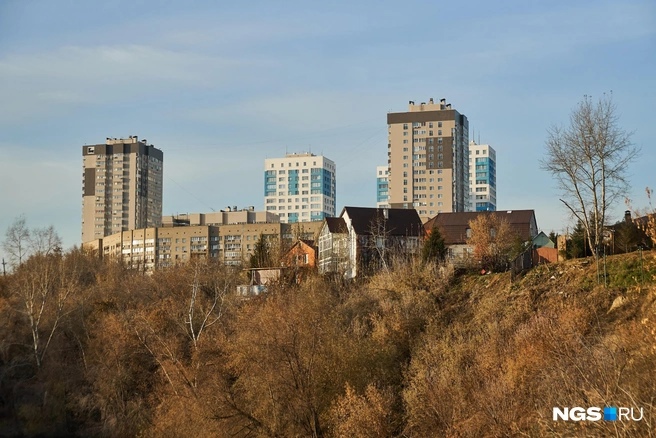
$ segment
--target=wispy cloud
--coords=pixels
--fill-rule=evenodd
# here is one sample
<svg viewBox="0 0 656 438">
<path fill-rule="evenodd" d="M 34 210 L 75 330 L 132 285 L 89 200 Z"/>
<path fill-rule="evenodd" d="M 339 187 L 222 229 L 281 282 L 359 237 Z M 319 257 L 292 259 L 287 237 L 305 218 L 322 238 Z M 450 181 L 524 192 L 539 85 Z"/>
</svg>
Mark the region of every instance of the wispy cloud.
<svg viewBox="0 0 656 438">
<path fill-rule="evenodd" d="M 13 105 L 0 105 L 0 123 L 12 123 L 62 109 L 60 106 L 100 103 L 106 104 L 151 94 L 159 94 L 173 88 L 198 89 L 210 87 L 217 83 L 227 84 L 248 74 L 248 67 L 253 67 L 253 62 L 203 54 L 170 50 L 138 45 L 100 46 L 95 47 L 69 46 L 52 51 L 26 54 L 10 54 L 0 59 L 0 99 Z"/>
</svg>

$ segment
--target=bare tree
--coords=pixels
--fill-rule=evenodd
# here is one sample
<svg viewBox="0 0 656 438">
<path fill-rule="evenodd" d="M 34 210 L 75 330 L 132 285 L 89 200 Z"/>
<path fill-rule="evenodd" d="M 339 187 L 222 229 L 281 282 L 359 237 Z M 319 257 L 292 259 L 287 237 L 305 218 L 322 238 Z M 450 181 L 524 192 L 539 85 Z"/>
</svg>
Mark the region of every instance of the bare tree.
<svg viewBox="0 0 656 438">
<path fill-rule="evenodd" d="M 28 242 L 31 253 L 34 254 L 49 255 L 62 249 L 62 241 L 52 225 L 48 227 L 32 229 L 29 234 Z"/>
<path fill-rule="evenodd" d="M 10 225 L 5 234 L 5 239 L 2 243 L 3 247 L 8 254 L 10 264 L 15 268 L 19 266 L 31 255 L 42 255 L 46 256 L 61 251 L 62 247 L 62 243 L 61 239 L 52 225 L 48 227 L 42 228 L 29 229 L 26 220 L 24 216 L 20 216 Z"/>
<path fill-rule="evenodd" d="M 27 226 L 25 216 L 20 216 L 10 225 L 5 234 L 5 239 L 2 245 L 9 256 L 9 263 L 15 268 L 21 265 L 23 261 L 27 256 L 30 237 L 30 232 Z"/>
<path fill-rule="evenodd" d="M 364 257 L 364 262 L 369 265 L 368 268 L 382 268 L 385 272 L 389 272 L 388 260 L 389 256 L 388 252 L 393 240 L 387 222 L 387 218 L 384 213 L 380 214 L 377 211 L 370 223 L 369 231 L 370 235 L 365 237 L 367 245 L 363 250 L 367 250 L 370 254 Z"/>
<path fill-rule="evenodd" d="M 616 108 L 611 96 L 605 95 L 595 103 L 590 96 L 585 96 L 570 116 L 570 125 L 565 128 L 554 126 L 548 130 L 546 157 L 541 162 L 542 169 L 551 173 L 556 180 L 563 196 L 561 200 L 576 219 L 583 224 L 590 248 L 597 258 L 596 250 L 601 244 L 603 227 L 610 205 L 625 192 L 628 185 L 627 174 L 627 166 L 639 154 L 639 148 L 632 144 L 630 134 L 619 127 Z"/>
<path fill-rule="evenodd" d="M 20 267 L 14 275 L 12 291 L 17 297 L 20 304 L 19 313 L 24 315 L 31 333 L 32 341 L 30 346 L 33 354 L 36 366 L 40 368 L 53 338 L 65 319 L 75 308 L 73 301 L 82 289 L 79 278 L 82 270 L 81 261 L 71 256 L 35 254 Z"/>
</svg>

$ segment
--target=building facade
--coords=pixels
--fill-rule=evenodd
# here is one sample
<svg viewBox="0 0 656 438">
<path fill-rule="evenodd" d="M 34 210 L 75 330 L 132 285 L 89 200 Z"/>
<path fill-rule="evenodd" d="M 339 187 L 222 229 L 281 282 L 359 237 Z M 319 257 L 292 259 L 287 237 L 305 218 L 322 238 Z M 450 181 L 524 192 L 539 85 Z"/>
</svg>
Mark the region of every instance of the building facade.
<svg viewBox="0 0 656 438">
<path fill-rule="evenodd" d="M 434 228 L 438 228 L 448 250 L 448 258 L 453 259 L 472 257 L 474 248 L 468 241 L 472 236 L 471 223 L 482 215 L 488 215 L 507 222 L 512 233 L 522 242 L 531 242 L 534 237 L 538 235 L 538 228 L 534 210 L 510 210 L 504 211 L 459 212 L 438 214 L 423 225 L 428 235 Z"/>
<path fill-rule="evenodd" d="M 245 223 L 249 224 L 262 223 L 279 223 L 280 219 L 278 215 L 274 213 L 266 211 L 255 211 L 253 205 L 246 208 L 239 209 L 235 206 L 229 207 L 225 210 L 216 211 L 208 213 L 188 213 L 164 216 L 162 218 L 162 226 L 168 227 L 175 226 L 217 225 L 241 224 Z"/>
<path fill-rule="evenodd" d="M 389 173 L 388 166 L 377 166 L 376 170 L 377 176 L 377 197 L 376 208 L 389 208 L 389 192 L 388 175 Z"/>
<path fill-rule="evenodd" d="M 95 240 L 89 241 L 84 244 L 85 249 L 97 251 L 101 257 L 121 259 L 130 267 L 150 271 L 159 268 L 164 268 L 180 263 L 185 263 L 194 258 L 208 258 L 227 265 L 241 266 L 247 264 L 258 240 L 263 237 L 275 249 L 284 250 L 286 245 L 291 245 L 294 239 L 305 239 L 313 241 L 318 234 L 323 222 L 319 221 L 301 224 L 265 223 L 235 223 L 219 225 L 183 225 L 155 227 L 123 231 Z"/>
<path fill-rule="evenodd" d="M 349 279 L 365 273 L 371 273 L 388 266 L 395 257 L 410 256 L 418 251 L 424 232 L 423 224 L 416 210 L 410 209 L 385 209 L 358 207 L 344 207 L 339 218 L 327 218 L 319 232 L 318 243 L 319 258 L 318 269 L 321 274 L 332 273 Z"/>
<path fill-rule="evenodd" d="M 389 204 L 391 208 L 415 208 L 423 219 L 441 212 L 455 212 L 466 211 L 469 207 L 469 175 L 468 150 L 469 127 L 467 117 L 455 110 L 442 98 L 438 104 L 431 99 L 426 103 L 416 104 L 410 100 L 408 112 L 392 113 L 387 114 L 388 132 Z"/>
<path fill-rule="evenodd" d="M 469 146 L 469 172 L 470 194 L 470 211 L 496 211 L 497 207 L 496 178 L 496 151 L 490 146 L 485 144 L 479 145 L 474 141 L 470 141 Z"/>
<path fill-rule="evenodd" d="M 282 158 L 270 158 L 265 160 L 264 181 L 264 202 L 266 211 L 278 214 L 282 223 L 320 221 L 327 217 L 335 217 L 336 205 L 336 167 L 334 161 L 322 156 L 317 156 L 311 153 L 291 153 Z"/>
<path fill-rule="evenodd" d="M 121 231 L 159 226 L 162 218 L 163 160 L 162 151 L 135 136 L 131 136 L 127 139 L 107 139 L 105 144 L 89 145 L 83 146 L 83 184 L 82 243 L 114 234 Z"/>
</svg>

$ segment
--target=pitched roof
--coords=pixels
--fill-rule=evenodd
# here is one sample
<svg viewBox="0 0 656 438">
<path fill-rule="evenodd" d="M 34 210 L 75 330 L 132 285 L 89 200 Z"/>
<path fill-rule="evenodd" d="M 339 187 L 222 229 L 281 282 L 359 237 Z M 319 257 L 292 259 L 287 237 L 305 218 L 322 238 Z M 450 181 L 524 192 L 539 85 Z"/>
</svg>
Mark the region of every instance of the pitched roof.
<svg viewBox="0 0 656 438">
<path fill-rule="evenodd" d="M 466 231 L 469 227 L 469 223 L 477 218 L 479 215 L 486 214 L 492 215 L 507 220 L 511 227 L 516 232 L 525 240 L 531 240 L 533 236 L 531 234 L 531 223 L 536 224 L 534 210 L 503 210 L 505 211 L 482 212 L 456 212 L 440 213 L 425 223 L 424 226 L 428 233 L 437 225 L 447 245 L 460 244 L 464 244 L 467 240 Z"/>
<path fill-rule="evenodd" d="M 383 224 L 386 233 L 393 236 L 417 236 L 423 234 L 424 231 L 421 219 L 415 209 L 396 209 L 392 208 L 386 209 L 362 207 L 344 207 L 340 216 L 343 217 L 346 212 L 357 235 L 367 235 L 372 234 L 372 228 L 376 228 L 376 224 Z"/>
<path fill-rule="evenodd" d="M 330 233 L 340 233 L 344 234 L 348 233 L 348 229 L 345 222 L 343 218 L 328 217 L 324 219 Z"/>
<path fill-rule="evenodd" d="M 315 249 L 315 242 L 311 240 L 303 239 L 298 239 L 290 246 L 289 251 L 290 251 L 295 247 L 304 245 L 313 249 Z"/>
</svg>

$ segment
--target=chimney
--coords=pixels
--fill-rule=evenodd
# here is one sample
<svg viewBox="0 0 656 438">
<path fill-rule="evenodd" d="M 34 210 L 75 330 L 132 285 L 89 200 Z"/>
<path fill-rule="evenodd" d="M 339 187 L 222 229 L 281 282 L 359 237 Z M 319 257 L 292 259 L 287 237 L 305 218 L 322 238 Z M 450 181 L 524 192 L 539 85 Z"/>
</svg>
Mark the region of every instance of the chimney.
<svg viewBox="0 0 656 438">
<path fill-rule="evenodd" d="M 627 223 L 631 223 L 631 212 L 630 210 L 626 210 L 624 216 L 624 221 Z"/>
</svg>

